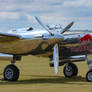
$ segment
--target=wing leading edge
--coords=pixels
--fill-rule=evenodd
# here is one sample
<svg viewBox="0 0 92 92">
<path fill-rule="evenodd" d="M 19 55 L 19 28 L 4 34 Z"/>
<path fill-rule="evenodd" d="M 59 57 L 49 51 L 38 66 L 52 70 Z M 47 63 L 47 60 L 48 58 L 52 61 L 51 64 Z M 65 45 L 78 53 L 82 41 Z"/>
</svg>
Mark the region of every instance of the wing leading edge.
<svg viewBox="0 0 92 92">
<path fill-rule="evenodd" d="M 20 35 L 7 33 L 0 32 L 0 42 L 12 41 L 21 39 L 21 36 Z"/>
</svg>

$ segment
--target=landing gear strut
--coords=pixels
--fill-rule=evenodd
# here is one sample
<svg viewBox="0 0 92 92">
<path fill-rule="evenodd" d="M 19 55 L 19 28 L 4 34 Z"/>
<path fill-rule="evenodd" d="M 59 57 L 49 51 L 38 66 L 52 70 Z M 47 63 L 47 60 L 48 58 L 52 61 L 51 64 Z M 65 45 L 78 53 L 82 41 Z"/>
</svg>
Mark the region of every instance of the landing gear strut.
<svg viewBox="0 0 92 92">
<path fill-rule="evenodd" d="M 16 58 L 15 56 L 13 59 L 13 61 L 11 61 L 11 64 L 7 66 L 6 67 L 4 70 L 3 74 L 4 78 L 4 80 L 11 81 L 17 81 L 19 77 L 19 75 L 20 73 L 18 68 L 14 65 L 17 59 Z"/>
<path fill-rule="evenodd" d="M 74 76 L 77 76 L 78 72 L 78 69 L 76 65 L 72 63 L 67 63 L 64 68 L 63 70 L 64 76 L 70 78 Z"/>
</svg>

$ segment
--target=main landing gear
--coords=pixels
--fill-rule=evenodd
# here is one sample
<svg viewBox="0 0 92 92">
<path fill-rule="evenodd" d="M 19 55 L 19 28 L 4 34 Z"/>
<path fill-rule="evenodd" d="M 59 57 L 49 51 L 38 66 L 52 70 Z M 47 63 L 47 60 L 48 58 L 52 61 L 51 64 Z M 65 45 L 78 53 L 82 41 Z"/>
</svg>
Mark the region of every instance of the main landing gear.
<svg viewBox="0 0 92 92">
<path fill-rule="evenodd" d="M 19 70 L 15 65 L 11 64 L 7 66 L 6 67 L 3 74 L 4 76 L 4 80 L 10 81 L 14 81 L 18 80 L 19 76 Z"/>
<path fill-rule="evenodd" d="M 77 76 L 78 72 L 78 69 L 76 65 L 72 63 L 66 63 L 65 68 L 64 66 L 63 72 L 65 77 L 70 78 L 74 76 Z M 86 58 L 89 69 L 89 70 L 86 75 L 86 79 L 88 82 L 92 82 L 92 67 L 91 63 L 92 65 L 92 60 L 90 60 L 89 61 L 88 56 L 87 54 Z"/>
<path fill-rule="evenodd" d="M 70 78 L 74 76 L 77 76 L 78 72 L 78 69 L 76 65 L 72 63 L 67 63 L 64 67 L 63 72 L 65 77 Z"/>
<path fill-rule="evenodd" d="M 4 79 L 4 80 L 9 81 L 17 81 L 19 77 L 19 75 L 20 73 L 18 68 L 14 65 L 16 61 L 16 58 L 14 58 L 10 65 L 6 66 L 6 68 L 5 68 L 3 73 Z"/>
<path fill-rule="evenodd" d="M 6 66 L 6 68 L 5 68 L 3 73 L 4 79 L 4 80 L 11 81 L 17 81 L 19 77 L 20 73 L 19 69 L 15 66 L 16 59 L 17 60 L 21 60 L 21 58 L 20 57 L 16 57 L 14 56 L 13 60 L 10 65 Z M 77 76 L 78 72 L 78 69 L 76 65 L 72 63 L 68 62 L 70 63 L 66 63 L 66 65 L 64 67 L 63 72 L 65 76 L 65 77 L 70 78 L 74 76 Z M 92 60 L 89 60 L 87 55 L 86 60 L 87 58 L 87 63 L 89 67 L 90 70 L 87 72 L 86 77 L 86 78 L 88 82 L 92 82 L 92 68 L 91 63 L 92 65 Z"/>
<path fill-rule="evenodd" d="M 89 68 L 89 70 L 86 75 L 86 78 L 88 82 L 92 82 L 92 67 L 91 63 L 92 65 L 92 60 L 89 60 L 88 58 L 88 54 L 86 57 L 88 66 Z"/>
</svg>

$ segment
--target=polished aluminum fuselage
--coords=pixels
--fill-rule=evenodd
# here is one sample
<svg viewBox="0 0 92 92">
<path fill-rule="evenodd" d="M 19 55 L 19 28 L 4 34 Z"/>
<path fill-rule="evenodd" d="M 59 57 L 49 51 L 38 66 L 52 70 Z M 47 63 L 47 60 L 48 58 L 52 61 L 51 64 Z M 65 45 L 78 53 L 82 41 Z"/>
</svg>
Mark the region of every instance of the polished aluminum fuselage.
<svg viewBox="0 0 92 92">
<path fill-rule="evenodd" d="M 6 41 L 2 35 L 0 38 L 1 39 L 3 40 L 0 40 L 0 53 L 3 53 L 17 55 L 28 55 L 26 54 L 39 55 L 49 57 L 51 54 L 52 56 L 53 50 L 53 46 L 57 43 L 59 43 L 62 39 L 63 41 L 63 36 L 58 34 L 53 35 L 53 36 L 49 34 L 46 30 L 36 30 L 26 31 L 26 29 L 20 29 L 22 30 L 10 31 L 8 33 L 19 35 L 21 38 L 22 39 L 16 39 L 12 41 L 13 40 L 8 41 L 8 38 L 5 39 L 7 39 Z"/>
<path fill-rule="evenodd" d="M 11 40 L 2 36 L 0 36 L 0 53 L 3 53 L 15 55 L 30 55 L 28 54 L 34 55 L 47 57 L 52 58 L 53 56 L 53 47 L 57 42 L 59 45 L 59 55 L 60 59 L 64 59 L 70 57 L 70 56 L 83 55 L 87 54 L 92 52 L 92 41 L 84 41 L 80 42 L 80 39 L 86 35 L 88 33 L 76 33 L 64 34 L 63 36 L 59 33 L 55 33 L 55 35 L 50 35 L 48 31 L 44 30 L 39 30 L 41 29 L 37 30 L 35 29 L 30 31 L 26 31 L 26 29 L 20 29 L 18 30 L 10 31 L 7 33 L 19 35 L 22 38 L 20 39 Z M 91 33 L 90 35 L 92 35 Z"/>
<path fill-rule="evenodd" d="M 91 36 L 92 36 L 92 33 L 73 33 L 75 34 L 70 34 L 64 35 L 64 40 L 61 42 L 60 43 L 59 51 L 60 55 L 60 58 L 66 59 L 70 57 L 70 56 L 85 55 L 92 53 L 92 42 L 91 38 L 90 38 L 86 36 L 87 34 Z"/>
</svg>

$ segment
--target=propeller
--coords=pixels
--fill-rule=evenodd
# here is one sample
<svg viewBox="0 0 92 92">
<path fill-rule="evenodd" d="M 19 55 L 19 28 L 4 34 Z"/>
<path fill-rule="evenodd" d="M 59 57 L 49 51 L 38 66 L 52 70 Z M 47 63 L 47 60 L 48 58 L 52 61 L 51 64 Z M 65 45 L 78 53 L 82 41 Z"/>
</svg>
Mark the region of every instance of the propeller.
<svg viewBox="0 0 92 92">
<path fill-rule="evenodd" d="M 35 16 L 36 21 L 46 30 L 52 35 L 55 35 L 53 33 L 49 31 L 47 27 L 38 19 L 39 18 Z"/>
<path fill-rule="evenodd" d="M 39 19 L 39 18 L 35 16 L 36 21 L 46 30 L 52 35 L 54 35 L 54 33 L 53 33 L 48 29 L 49 27 L 44 25 Z M 60 24 L 59 24 L 62 30 L 61 34 L 65 33 L 66 31 L 70 31 L 69 30 L 72 26 L 74 23 L 75 22 L 71 22 L 71 23 L 67 25 L 63 30 Z M 54 30 L 53 29 L 53 31 L 54 31 Z"/>
<path fill-rule="evenodd" d="M 58 44 L 55 44 L 53 50 L 53 60 L 55 73 L 58 74 L 59 62 L 59 53 Z M 36 21 L 46 30 L 52 35 L 54 35 L 54 33 L 53 33 L 49 30 L 49 26 L 46 26 L 35 16 Z M 64 29 L 61 27 L 61 26 L 60 24 L 60 29 L 62 29 L 61 34 L 62 34 L 70 29 L 74 23 L 75 22 L 71 22 L 71 23 L 67 25 Z M 54 30 L 53 29 L 53 31 L 54 31 Z"/>
<path fill-rule="evenodd" d="M 57 43 L 54 47 L 53 56 L 54 68 L 56 75 L 58 74 L 59 61 L 59 53 L 58 49 L 58 45 Z"/>
<path fill-rule="evenodd" d="M 75 22 L 72 22 L 66 26 L 61 33 L 62 34 L 66 32 L 66 31 L 70 31 L 69 30 L 72 26 L 74 23 Z"/>
</svg>

